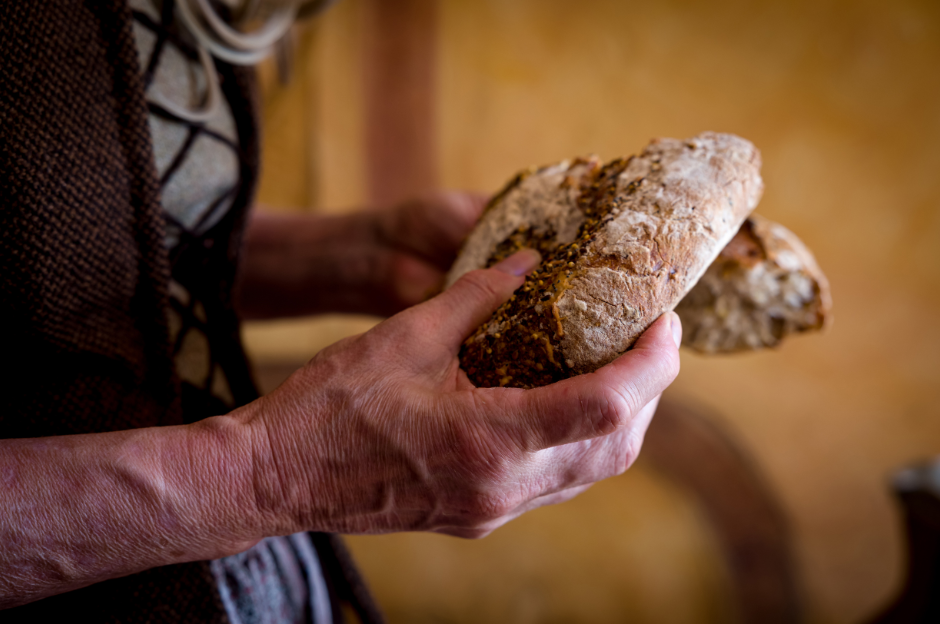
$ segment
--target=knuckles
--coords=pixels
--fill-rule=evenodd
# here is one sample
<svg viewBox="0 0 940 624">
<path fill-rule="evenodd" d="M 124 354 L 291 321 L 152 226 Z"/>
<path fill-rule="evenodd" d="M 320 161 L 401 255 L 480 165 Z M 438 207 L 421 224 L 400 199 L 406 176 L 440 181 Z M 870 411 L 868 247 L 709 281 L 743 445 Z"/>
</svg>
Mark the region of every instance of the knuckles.
<svg viewBox="0 0 940 624">
<path fill-rule="evenodd" d="M 670 383 L 676 379 L 680 371 L 680 358 L 678 349 L 670 350 L 666 353 L 663 365 L 663 375 L 668 381 Z"/>
<path fill-rule="evenodd" d="M 596 430 L 599 435 L 608 435 L 629 425 L 638 409 L 638 401 L 632 389 L 632 385 L 618 388 L 609 386 L 599 392 L 596 399 L 597 421 Z"/>
</svg>

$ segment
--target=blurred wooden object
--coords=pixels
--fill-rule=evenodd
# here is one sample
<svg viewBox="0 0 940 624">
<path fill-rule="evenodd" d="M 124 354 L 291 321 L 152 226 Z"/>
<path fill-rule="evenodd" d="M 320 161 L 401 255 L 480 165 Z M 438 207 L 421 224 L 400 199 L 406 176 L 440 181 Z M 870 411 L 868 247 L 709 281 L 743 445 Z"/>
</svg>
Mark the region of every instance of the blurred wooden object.
<svg viewBox="0 0 940 624">
<path fill-rule="evenodd" d="M 374 206 L 389 206 L 436 187 L 436 174 L 434 77 L 436 68 L 436 0 L 367 0 L 364 4 L 364 69 L 366 164 L 370 203 Z"/>
<path fill-rule="evenodd" d="M 895 477 L 894 490 L 904 512 L 907 548 L 907 566 L 905 584 L 896 598 L 885 610 L 872 620 L 870 624 L 924 624 L 940 622 L 940 458 L 931 464 L 910 468 L 902 471 Z"/>
<path fill-rule="evenodd" d="M 666 398 L 662 402 L 647 434 L 642 453 L 653 465 L 695 497 L 709 519 L 726 558 L 737 599 L 741 622 L 768 624 L 798 622 L 802 620 L 802 604 L 800 586 L 792 551 L 792 540 L 786 518 L 776 497 L 751 458 L 730 435 L 719 427 L 716 419 L 703 410 Z"/>
</svg>

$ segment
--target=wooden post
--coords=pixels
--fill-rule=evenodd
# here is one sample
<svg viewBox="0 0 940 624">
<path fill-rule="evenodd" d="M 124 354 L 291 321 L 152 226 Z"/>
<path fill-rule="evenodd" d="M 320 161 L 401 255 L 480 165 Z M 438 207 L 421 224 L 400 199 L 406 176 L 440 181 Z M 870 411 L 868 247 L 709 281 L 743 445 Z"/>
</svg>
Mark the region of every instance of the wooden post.
<svg viewBox="0 0 940 624">
<path fill-rule="evenodd" d="M 436 0 L 365 0 L 363 4 L 364 34 L 364 71 L 366 166 L 369 200 L 373 206 L 388 206 L 436 187 L 435 87 L 436 53 Z"/>
</svg>

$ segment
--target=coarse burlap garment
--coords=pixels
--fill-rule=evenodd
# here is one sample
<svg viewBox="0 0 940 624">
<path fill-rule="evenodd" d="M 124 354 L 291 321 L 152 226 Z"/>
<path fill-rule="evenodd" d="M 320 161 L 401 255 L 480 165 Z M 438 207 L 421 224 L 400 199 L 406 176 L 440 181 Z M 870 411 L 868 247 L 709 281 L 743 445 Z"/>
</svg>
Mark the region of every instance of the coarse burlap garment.
<svg viewBox="0 0 940 624">
<path fill-rule="evenodd" d="M 0 344 L 8 366 L 0 379 L 0 439 L 99 432 L 183 423 L 178 381 L 174 372 L 165 311 L 170 271 L 163 240 L 164 226 L 143 92 L 128 8 L 120 0 L 36 2 L 29 0 L 6 0 L 0 4 L 0 201 Z M 207 563 L 197 562 L 157 568 L 1 612 L 2 622 L 37 622 L 79 617 L 92 622 L 228 622 Z M 219 63 L 219 72 L 226 95 L 247 103 L 235 119 L 247 169 L 242 171 L 242 186 L 227 218 L 234 234 L 216 256 L 227 263 L 218 280 L 218 300 L 231 311 L 231 291 L 244 216 L 252 199 L 257 173 L 258 141 L 251 113 L 251 74 Z M 382 620 L 339 540 L 333 536 L 313 534 L 336 602 L 347 601 L 365 622 Z M 237 319 L 232 311 L 221 330 L 231 334 L 232 356 L 241 356 Z M 253 399 L 254 387 L 245 364 L 239 400 Z"/>
</svg>

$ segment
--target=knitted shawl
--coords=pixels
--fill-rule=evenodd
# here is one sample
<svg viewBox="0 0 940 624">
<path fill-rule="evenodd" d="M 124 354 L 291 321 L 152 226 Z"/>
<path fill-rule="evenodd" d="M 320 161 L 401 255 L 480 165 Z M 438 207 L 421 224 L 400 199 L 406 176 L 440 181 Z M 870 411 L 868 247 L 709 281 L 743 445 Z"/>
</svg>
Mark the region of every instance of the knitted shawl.
<svg viewBox="0 0 940 624">
<path fill-rule="evenodd" d="M 98 432 L 183 423 L 166 318 L 170 270 L 163 240 L 164 226 L 141 77 L 128 8 L 121 0 L 60 0 L 53 2 L 6 0 L 0 4 L 0 192 L 0 349 L 8 366 L 0 379 L 0 439 Z M 2 621 L 53 621 L 81 614 L 95 622 L 228 622 L 206 562 L 196 562 L 157 568 L 1 612 Z M 257 176 L 258 140 L 251 104 L 252 74 L 219 64 L 220 76 L 226 95 L 246 102 L 236 114 L 236 124 L 249 171 L 242 171 L 242 186 L 231 208 L 234 235 L 224 252 L 232 269 L 219 281 L 219 300 L 230 306 L 242 221 L 253 196 Z M 338 539 L 313 535 L 331 588 L 367 621 L 381 620 Z M 233 312 L 228 330 L 239 350 L 237 320 Z"/>
</svg>

